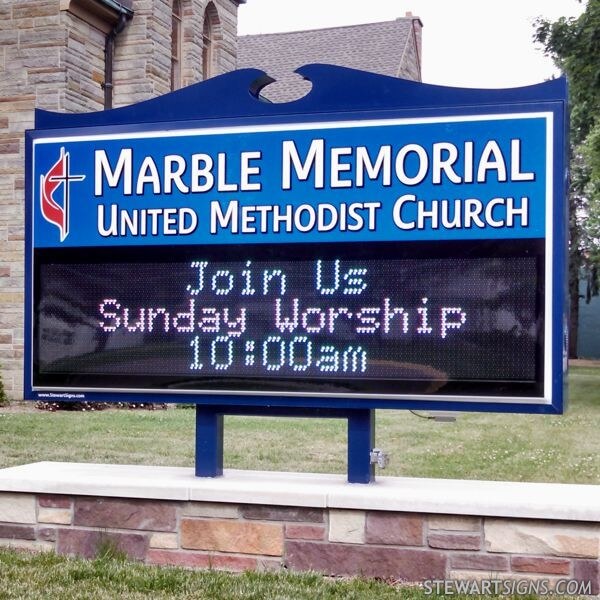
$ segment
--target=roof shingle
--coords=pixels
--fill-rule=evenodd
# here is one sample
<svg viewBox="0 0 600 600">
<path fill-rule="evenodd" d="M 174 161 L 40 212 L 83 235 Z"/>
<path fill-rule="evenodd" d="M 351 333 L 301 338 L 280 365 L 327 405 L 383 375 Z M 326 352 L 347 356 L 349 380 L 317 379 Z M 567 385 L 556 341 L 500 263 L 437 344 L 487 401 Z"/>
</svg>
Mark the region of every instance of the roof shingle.
<svg viewBox="0 0 600 600">
<path fill-rule="evenodd" d="M 238 68 L 252 67 L 261 69 L 278 81 L 264 89 L 263 95 L 273 101 L 284 102 L 300 97 L 308 92 L 311 86 L 298 75 L 292 75 L 293 71 L 304 64 L 324 63 L 359 69 L 396 77 L 415 78 L 414 74 L 420 72 L 420 65 L 404 66 L 405 54 L 413 55 L 418 62 L 418 53 L 413 51 L 415 44 L 413 27 L 418 18 L 411 16 L 390 21 L 324 29 L 243 36 L 238 37 Z"/>
</svg>

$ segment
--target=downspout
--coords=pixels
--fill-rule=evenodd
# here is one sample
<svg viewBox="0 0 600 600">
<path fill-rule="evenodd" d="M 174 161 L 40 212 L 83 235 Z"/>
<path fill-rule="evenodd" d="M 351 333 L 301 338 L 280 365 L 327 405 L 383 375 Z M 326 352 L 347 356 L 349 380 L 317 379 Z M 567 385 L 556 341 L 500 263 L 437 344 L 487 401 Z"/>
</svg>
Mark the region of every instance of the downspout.
<svg viewBox="0 0 600 600">
<path fill-rule="evenodd" d="M 113 105 L 113 69 L 115 42 L 117 36 L 125 28 L 127 21 L 131 19 L 133 15 L 132 11 L 118 4 L 119 12 L 119 17 L 117 22 L 113 29 L 108 33 L 105 39 L 105 59 L 104 82 L 102 86 L 104 90 L 104 110 L 112 109 Z"/>
</svg>

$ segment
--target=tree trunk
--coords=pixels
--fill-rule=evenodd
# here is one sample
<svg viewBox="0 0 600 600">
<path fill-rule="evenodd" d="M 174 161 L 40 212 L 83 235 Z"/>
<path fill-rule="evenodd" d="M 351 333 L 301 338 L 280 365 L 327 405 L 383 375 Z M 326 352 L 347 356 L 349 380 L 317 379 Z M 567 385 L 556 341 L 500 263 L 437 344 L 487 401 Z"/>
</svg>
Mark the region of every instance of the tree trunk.
<svg viewBox="0 0 600 600">
<path fill-rule="evenodd" d="M 583 258 L 580 246 L 580 239 L 581 235 L 576 218 L 577 207 L 573 201 L 573 196 L 570 197 L 571 202 L 569 220 L 569 238 L 568 281 L 568 294 L 570 303 L 569 312 L 569 333 L 568 358 L 578 358 L 578 335 L 579 313 L 579 302 L 580 298 L 579 289 L 579 283 L 580 271 Z"/>
<path fill-rule="evenodd" d="M 580 233 L 574 218 L 573 217 L 573 211 L 570 216 L 569 231 L 570 236 L 569 251 L 569 334 L 569 358 L 577 358 L 577 345 L 579 329 L 579 275 L 583 258 L 579 245 Z"/>
<path fill-rule="evenodd" d="M 570 268 L 569 279 L 569 298 L 570 302 L 569 315 L 569 341 L 568 354 L 569 358 L 578 358 L 578 334 L 579 312 L 579 302 L 580 298 L 579 291 L 579 269 Z"/>
</svg>

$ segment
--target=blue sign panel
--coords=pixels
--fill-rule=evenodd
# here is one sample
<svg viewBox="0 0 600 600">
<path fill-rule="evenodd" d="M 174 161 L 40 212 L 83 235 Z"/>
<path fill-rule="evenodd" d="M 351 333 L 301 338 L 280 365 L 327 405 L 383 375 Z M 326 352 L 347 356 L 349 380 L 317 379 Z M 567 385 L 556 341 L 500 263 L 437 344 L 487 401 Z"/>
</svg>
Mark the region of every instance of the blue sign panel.
<svg viewBox="0 0 600 600">
<path fill-rule="evenodd" d="M 90 115 L 38 114 L 37 129 L 27 135 L 28 230 L 27 393 L 32 398 L 125 399 L 143 394 L 160 401 L 336 408 L 402 407 L 543 412 L 563 411 L 565 235 L 564 172 L 565 86 L 563 80 L 517 90 L 450 90 L 332 67 L 308 66 L 317 95 L 288 105 L 270 105 L 240 93 L 239 86 L 257 73 L 243 70 L 134 107 Z M 206 106 L 216 88 L 241 102 L 196 112 L 188 106 Z M 340 90 L 363 88 L 368 82 L 371 95 L 380 86 L 380 96 L 342 95 Z M 318 88 L 337 84 L 337 101 L 318 97 Z"/>
<path fill-rule="evenodd" d="M 309 242 L 542 238 L 545 233 L 545 214 L 552 155 L 552 113 L 527 113 L 446 118 L 398 119 L 328 123 L 287 124 L 140 133 L 40 139 L 35 141 L 33 196 L 41 198 L 34 233 L 37 247 L 58 247 L 243 243 L 305 243 Z M 70 201 L 58 209 L 52 195 L 59 192 Z"/>
</svg>

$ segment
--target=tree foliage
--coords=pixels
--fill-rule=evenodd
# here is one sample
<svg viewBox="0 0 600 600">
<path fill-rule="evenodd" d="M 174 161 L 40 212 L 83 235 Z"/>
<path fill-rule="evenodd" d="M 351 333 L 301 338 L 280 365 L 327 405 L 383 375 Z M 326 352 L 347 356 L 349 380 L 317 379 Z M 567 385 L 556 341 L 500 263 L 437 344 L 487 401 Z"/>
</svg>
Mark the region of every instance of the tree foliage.
<svg viewBox="0 0 600 600">
<path fill-rule="evenodd" d="M 600 0 L 589 0 L 585 10 L 579 18 L 560 18 L 557 22 L 539 21 L 537 25 L 536 40 L 544 45 L 545 51 L 568 76 L 572 106 L 571 120 L 571 133 L 575 144 L 583 143 L 598 123 L 600 107 Z"/>
<path fill-rule="evenodd" d="M 561 18 L 554 22 L 539 20 L 536 25 L 535 40 L 543 45 L 546 54 L 552 57 L 559 68 L 567 75 L 569 83 L 571 119 L 570 133 L 571 151 L 570 216 L 569 232 L 570 238 L 569 287 L 571 302 L 571 331 L 570 356 L 576 356 L 580 274 L 583 270 L 588 280 L 588 290 L 587 299 L 598 292 L 597 268 L 600 263 L 600 0 L 588 0 L 585 10 L 578 18 Z"/>
</svg>

